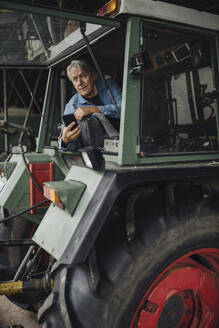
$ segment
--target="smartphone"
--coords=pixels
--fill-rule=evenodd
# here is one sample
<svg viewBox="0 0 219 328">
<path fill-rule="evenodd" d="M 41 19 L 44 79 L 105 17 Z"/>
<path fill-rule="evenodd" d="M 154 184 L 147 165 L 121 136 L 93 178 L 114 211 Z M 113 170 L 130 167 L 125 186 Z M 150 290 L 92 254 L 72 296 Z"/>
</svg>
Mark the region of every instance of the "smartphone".
<svg viewBox="0 0 219 328">
<path fill-rule="evenodd" d="M 74 114 L 73 113 L 71 114 L 63 115 L 63 120 L 65 124 L 66 127 L 74 121 L 75 123 L 75 124 L 72 128 L 71 130 L 75 129 L 78 125 L 78 123 L 76 119 Z"/>
</svg>

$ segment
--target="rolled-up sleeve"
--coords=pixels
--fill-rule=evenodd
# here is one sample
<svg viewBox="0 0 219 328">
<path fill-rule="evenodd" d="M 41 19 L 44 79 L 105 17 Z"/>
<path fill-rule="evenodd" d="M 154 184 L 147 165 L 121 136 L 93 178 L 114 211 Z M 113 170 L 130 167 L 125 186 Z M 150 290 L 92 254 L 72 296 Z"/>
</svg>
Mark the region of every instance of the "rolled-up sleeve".
<svg viewBox="0 0 219 328">
<path fill-rule="evenodd" d="M 62 138 L 60 138 L 59 143 L 59 150 L 60 148 L 63 152 L 70 151 L 74 151 L 80 148 L 81 146 L 79 142 L 79 140 L 72 141 L 68 144 L 67 145 L 66 147 L 63 147 L 62 142 Z"/>
</svg>

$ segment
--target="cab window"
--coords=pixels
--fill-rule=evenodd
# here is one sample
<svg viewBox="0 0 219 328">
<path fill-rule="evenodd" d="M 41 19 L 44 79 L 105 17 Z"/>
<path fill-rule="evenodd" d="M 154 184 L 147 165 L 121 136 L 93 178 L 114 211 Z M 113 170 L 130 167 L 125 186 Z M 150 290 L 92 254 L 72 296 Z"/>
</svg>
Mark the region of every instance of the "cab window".
<svg viewBox="0 0 219 328">
<path fill-rule="evenodd" d="M 216 125 L 216 114 L 218 109 L 216 103 L 217 95 L 214 74 L 216 70 L 215 59 L 216 50 L 215 39 L 196 35 L 151 28 L 145 24 L 144 29 L 144 49 L 145 61 L 142 98 L 141 127 L 141 150 L 147 153 L 156 154 L 156 153 L 197 152 L 216 151 L 218 148 L 218 141 Z"/>
</svg>

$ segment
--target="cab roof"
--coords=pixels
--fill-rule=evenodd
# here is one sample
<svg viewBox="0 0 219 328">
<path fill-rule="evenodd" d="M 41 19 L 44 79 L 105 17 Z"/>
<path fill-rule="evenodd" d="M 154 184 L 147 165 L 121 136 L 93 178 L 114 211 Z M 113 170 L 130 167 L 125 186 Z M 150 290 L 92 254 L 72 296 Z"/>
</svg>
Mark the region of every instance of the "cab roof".
<svg viewBox="0 0 219 328">
<path fill-rule="evenodd" d="M 130 14 L 154 19 L 159 19 L 172 22 L 180 23 L 196 27 L 219 31 L 219 5 L 218 1 L 214 0 L 206 1 L 207 0 L 200 1 L 190 0 L 159 0 L 161 1 L 153 0 L 120 0 L 120 5 L 119 14 Z"/>
<path fill-rule="evenodd" d="M 97 0 L 93 1 L 87 0 L 21 0 L 16 2 L 25 3 L 48 6 L 56 8 L 60 8 L 74 10 L 80 10 L 86 12 L 93 13 L 97 13 L 102 6 L 110 0 Z M 219 2 L 216 0 L 178 0 L 162 0 L 158 1 L 156 0 L 152 0 L 155 2 L 161 2 L 165 3 L 172 4 L 183 7 L 195 9 L 199 11 L 211 13 L 219 15 Z M 143 2 L 147 3 L 147 0 L 143 0 Z M 135 0 L 130 0 L 134 3 L 135 3 Z"/>
</svg>

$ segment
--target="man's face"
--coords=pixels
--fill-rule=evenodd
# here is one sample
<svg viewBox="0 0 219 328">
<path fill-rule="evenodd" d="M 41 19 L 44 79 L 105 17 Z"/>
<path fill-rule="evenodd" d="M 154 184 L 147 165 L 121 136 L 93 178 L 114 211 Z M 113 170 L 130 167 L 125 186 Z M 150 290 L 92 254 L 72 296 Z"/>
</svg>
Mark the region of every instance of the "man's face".
<svg viewBox="0 0 219 328">
<path fill-rule="evenodd" d="M 87 72 L 78 67 L 74 66 L 76 67 L 72 67 L 70 71 L 71 80 L 74 86 L 78 93 L 87 98 L 91 98 L 97 95 L 97 89 L 95 81 L 95 75 Z"/>
</svg>

